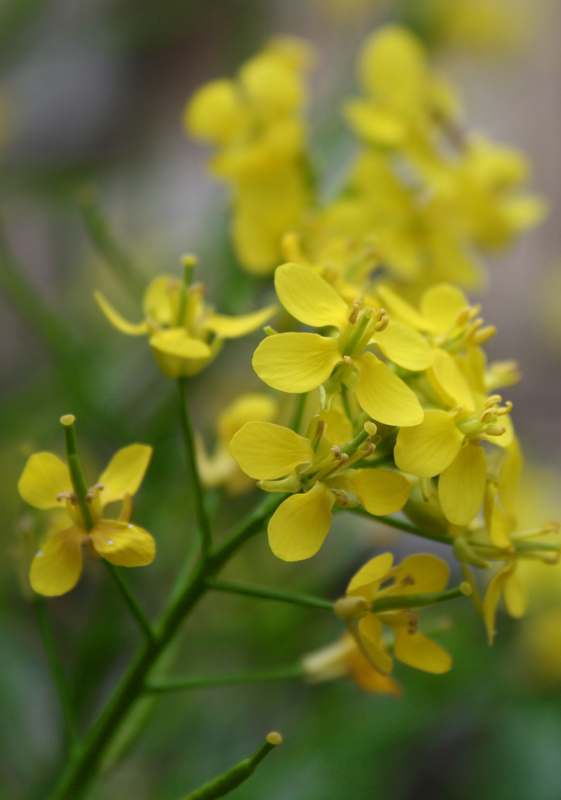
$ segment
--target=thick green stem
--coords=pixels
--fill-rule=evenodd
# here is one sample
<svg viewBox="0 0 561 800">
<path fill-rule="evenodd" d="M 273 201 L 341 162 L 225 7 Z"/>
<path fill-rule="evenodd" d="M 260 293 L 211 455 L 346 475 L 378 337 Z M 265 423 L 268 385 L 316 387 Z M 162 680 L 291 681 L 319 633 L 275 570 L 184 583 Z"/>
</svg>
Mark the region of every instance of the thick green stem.
<svg viewBox="0 0 561 800">
<path fill-rule="evenodd" d="M 372 612 L 377 613 L 393 610 L 419 608 L 434 605 L 471 594 L 471 587 L 467 582 L 454 589 L 441 592 L 421 594 L 406 594 L 391 596 L 372 601 Z"/>
<path fill-rule="evenodd" d="M 78 737 L 72 704 L 62 665 L 59 659 L 50 624 L 47 615 L 43 598 L 37 597 L 33 601 L 41 634 L 58 695 L 65 722 L 69 740 L 73 744 L 78 741 Z"/>
<path fill-rule="evenodd" d="M 207 587 L 215 591 L 237 594 L 264 599 L 283 602 L 307 607 L 316 608 L 333 611 L 333 603 L 323 599 L 310 596 L 290 593 L 264 587 L 257 587 L 238 583 L 212 579 L 207 581 Z"/>
<path fill-rule="evenodd" d="M 256 752 L 253 756 L 241 762 L 219 777 L 181 799 L 184 800 L 215 800 L 224 796 L 232 791 L 245 781 L 252 775 L 256 768 L 269 752 L 282 742 L 280 734 L 273 732 L 268 735 L 265 742 Z"/>
<path fill-rule="evenodd" d="M 220 570 L 245 541 L 260 531 L 268 518 L 284 499 L 285 495 L 267 495 L 261 504 L 246 516 L 207 560 L 202 559 L 188 577 L 181 591 L 177 593 L 154 630 L 154 638 L 143 643 L 117 688 L 80 747 L 75 752 L 52 795 L 50 800 L 81 800 L 95 778 L 99 764 L 107 747 L 117 733 L 133 703 L 146 692 L 146 682 L 149 672 L 172 639 L 187 616 L 208 591 L 206 581 Z"/>
<path fill-rule="evenodd" d="M 152 693 L 163 693 L 204 688 L 210 688 L 241 684 L 294 679 L 302 678 L 305 674 L 301 665 L 293 665 L 291 666 L 264 672 L 248 673 L 222 676 L 199 678 L 187 677 L 147 683 L 146 691 Z"/>
<path fill-rule="evenodd" d="M 201 538 L 202 553 L 204 558 L 209 558 L 213 548 L 211 524 L 205 501 L 205 492 L 198 469 L 194 435 L 189 412 L 187 396 L 188 384 L 187 378 L 178 378 L 180 398 L 180 411 L 182 428 L 189 467 L 193 484 L 196 515 Z"/>
<path fill-rule="evenodd" d="M 136 620 L 144 634 L 150 639 L 154 639 L 154 632 L 151 624 L 149 620 L 126 584 L 117 568 L 112 564 L 106 560 L 104 560 L 105 565 L 132 615 Z"/>
</svg>

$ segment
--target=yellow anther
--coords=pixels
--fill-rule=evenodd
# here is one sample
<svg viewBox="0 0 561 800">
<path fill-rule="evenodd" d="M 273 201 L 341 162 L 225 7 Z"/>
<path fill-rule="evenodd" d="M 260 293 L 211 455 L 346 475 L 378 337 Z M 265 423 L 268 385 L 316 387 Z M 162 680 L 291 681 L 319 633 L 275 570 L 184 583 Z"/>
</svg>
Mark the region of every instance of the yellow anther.
<svg viewBox="0 0 561 800">
<path fill-rule="evenodd" d="M 498 407 L 495 412 L 497 416 L 502 416 L 510 413 L 513 407 L 513 405 L 511 401 L 507 401 L 505 406 L 503 407 Z"/>
<path fill-rule="evenodd" d="M 353 301 L 349 315 L 347 319 L 350 324 L 354 324 L 357 322 L 358 314 L 360 307 L 360 301 L 358 300 Z"/>
<path fill-rule="evenodd" d="M 377 428 L 376 424 L 372 421 L 369 420 L 364 423 L 364 429 L 370 436 L 374 436 L 377 432 Z"/>
<path fill-rule="evenodd" d="M 305 259 L 303 255 L 299 236 L 294 232 L 288 232 L 283 237 L 281 241 L 281 250 L 285 258 L 289 261 L 300 263 L 305 263 Z"/>
<path fill-rule="evenodd" d="M 65 415 L 60 418 L 60 422 L 65 426 L 70 426 L 74 424 L 75 420 L 75 416 L 71 414 L 66 414 L 68 415 Z"/>
<path fill-rule="evenodd" d="M 334 454 L 335 458 L 341 458 L 342 455 L 340 447 L 337 445 L 333 445 L 330 449 Z"/>
<path fill-rule="evenodd" d="M 496 335 L 497 331 L 496 326 L 489 325 L 476 332 L 471 338 L 472 342 L 475 346 L 481 346 L 494 336 Z"/>
<path fill-rule="evenodd" d="M 344 362 L 346 366 L 351 366 L 353 362 L 352 358 L 350 356 L 346 355 L 344 356 L 343 357 L 343 362 Z"/>
<path fill-rule="evenodd" d="M 502 402 L 502 396 L 498 394 L 494 394 L 489 397 L 485 403 L 485 408 L 488 408 L 501 402 Z"/>
<path fill-rule="evenodd" d="M 184 267 L 193 267 L 197 264 L 198 260 L 196 256 L 192 254 L 186 254 L 181 257 L 181 262 Z"/>
<path fill-rule="evenodd" d="M 561 525 L 558 521 L 554 520 L 544 524 L 541 529 L 541 532 L 545 534 L 548 533 L 558 533 L 560 529 Z"/>
<path fill-rule="evenodd" d="M 267 735 L 266 739 L 268 743 L 275 746 L 280 745 L 283 741 L 282 735 L 280 733 L 273 731 Z"/>
<path fill-rule="evenodd" d="M 469 306 L 461 310 L 458 314 L 455 321 L 456 325 L 460 327 L 464 327 L 469 321 L 471 317 L 471 310 Z"/>
<path fill-rule="evenodd" d="M 375 328 L 376 332 L 381 332 L 387 328 L 390 321 L 388 317 L 384 315 L 377 324 Z"/>
<path fill-rule="evenodd" d="M 499 436 L 503 435 L 506 431 L 505 427 L 494 425 L 488 425 L 485 430 L 485 434 L 488 436 Z"/>
</svg>

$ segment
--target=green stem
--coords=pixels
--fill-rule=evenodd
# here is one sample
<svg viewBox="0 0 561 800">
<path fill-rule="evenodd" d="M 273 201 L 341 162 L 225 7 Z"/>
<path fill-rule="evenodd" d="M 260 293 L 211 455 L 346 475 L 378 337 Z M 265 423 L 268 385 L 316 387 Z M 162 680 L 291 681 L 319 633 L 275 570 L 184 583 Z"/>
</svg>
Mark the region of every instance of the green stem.
<svg viewBox="0 0 561 800">
<path fill-rule="evenodd" d="M 93 523 L 90 511 L 86 497 L 89 491 L 83 472 L 79 455 L 74 425 L 75 419 L 73 415 L 66 415 L 61 418 L 64 430 L 68 468 L 69 468 L 72 485 L 83 517 L 85 526 L 88 532 L 92 529 Z"/>
<path fill-rule="evenodd" d="M 353 513 L 381 523 L 399 530 L 413 534 L 426 539 L 450 545 L 454 544 L 454 537 L 444 533 L 440 533 L 429 531 L 391 516 L 380 516 L 372 515 L 359 505 L 355 507 L 344 509 Z"/>
<path fill-rule="evenodd" d="M 194 435 L 189 412 L 187 397 L 188 383 L 187 378 L 179 378 L 178 382 L 180 398 L 180 411 L 182 428 L 191 477 L 193 482 L 196 516 L 201 538 L 201 543 L 203 558 L 208 558 L 212 552 L 213 546 L 211 525 L 205 502 L 205 491 L 200 476 L 197 463 Z"/>
<path fill-rule="evenodd" d="M 289 667 L 263 672 L 201 678 L 177 678 L 164 681 L 146 683 L 146 691 L 152 693 L 163 693 L 203 688 L 209 688 L 226 686 L 238 684 L 252 683 L 302 678 L 305 673 L 301 665 L 294 665 Z"/>
<path fill-rule="evenodd" d="M 135 300 L 141 300 L 145 289 L 146 279 L 121 247 L 114 236 L 98 202 L 95 190 L 92 186 L 86 185 L 81 188 L 78 195 L 78 205 L 91 241 Z"/>
<path fill-rule="evenodd" d="M 278 744 L 282 743 L 282 737 L 277 733 L 270 733 L 265 742 L 256 752 L 253 756 L 240 762 L 221 776 L 209 782 L 199 789 L 186 796 L 181 800 L 215 800 L 224 796 L 234 790 L 251 776 L 259 764 Z"/>
<path fill-rule="evenodd" d="M 104 563 L 107 569 L 131 613 L 148 639 L 154 639 L 154 632 L 151 623 L 140 606 L 116 567 L 108 561 L 104 559 Z"/>
<path fill-rule="evenodd" d="M 316 608 L 333 611 L 333 603 L 323 599 L 305 595 L 288 593 L 273 589 L 263 587 L 259 587 L 226 581 L 211 579 L 207 581 L 207 587 L 215 591 L 231 593 L 294 604 L 312 608 Z"/>
<path fill-rule="evenodd" d="M 456 588 L 441 592 L 421 594 L 408 594 L 391 596 L 372 601 L 372 611 L 376 613 L 393 610 L 419 608 L 441 603 L 471 594 L 471 588 L 467 582 Z"/>
<path fill-rule="evenodd" d="M 34 605 L 41 634 L 58 695 L 66 726 L 69 739 L 73 743 L 78 742 L 78 735 L 74 720 L 74 715 L 70 696 L 61 662 L 58 657 L 53 635 L 46 611 L 44 602 L 42 598 L 36 597 L 34 600 Z"/>
<path fill-rule="evenodd" d="M 131 706 L 145 692 L 147 676 L 188 615 L 208 591 L 207 580 L 218 572 L 245 541 L 260 531 L 268 518 L 287 496 L 275 494 L 268 496 L 240 522 L 208 559 L 201 559 L 195 569 L 187 578 L 181 591 L 177 592 L 154 631 L 154 638 L 143 643 L 118 686 L 80 748 L 76 750 L 62 775 L 58 784 L 51 796 L 51 800 L 78 800 L 82 798 L 96 775 L 98 767 L 107 747 L 117 734 Z"/>
</svg>

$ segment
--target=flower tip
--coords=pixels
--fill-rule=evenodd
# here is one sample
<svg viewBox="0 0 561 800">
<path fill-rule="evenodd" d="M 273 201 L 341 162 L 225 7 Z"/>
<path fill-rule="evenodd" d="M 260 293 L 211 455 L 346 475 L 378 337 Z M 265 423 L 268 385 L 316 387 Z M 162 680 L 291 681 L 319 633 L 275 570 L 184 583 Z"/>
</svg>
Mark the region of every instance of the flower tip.
<svg viewBox="0 0 561 800">
<path fill-rule="evenodd" d="M 372 436 L 376 435 L 377 431 L 377 427 L 375 423 L 372 421 L 366 421 L 364 424 L 364 428 L 369 435 Z"/>
<path fill-rule="evenodd" d="M 273 731 L 267 735 L 266 739 L 268 743 L 275 746 L 280 744 L 283 742 L 283 738 L 281 734 L 275 731 Z"/>
<path fill-rule="evenodd" d="M 194 267 L 197 263 L 197 257 L 193 254 L 186 254 L 181 257 L 181 262 L 184 267 Z"/>
<path fill-rule="evenodd" d="M 73 425 L 75 421 L 75 416 L 71 414 L 65 414 L 67 415 L 63 415 L 60 419 L 61 424 L 68 427 L 69 426 Z"/>
<path fill-rule="evenodd" d="M 472 586 L 466 581 L 465 581 L 460 584 L 460 589 L 461 591 L 464 596 L 471 596 L 473 589 L 472 591 Z"/>
</svg>

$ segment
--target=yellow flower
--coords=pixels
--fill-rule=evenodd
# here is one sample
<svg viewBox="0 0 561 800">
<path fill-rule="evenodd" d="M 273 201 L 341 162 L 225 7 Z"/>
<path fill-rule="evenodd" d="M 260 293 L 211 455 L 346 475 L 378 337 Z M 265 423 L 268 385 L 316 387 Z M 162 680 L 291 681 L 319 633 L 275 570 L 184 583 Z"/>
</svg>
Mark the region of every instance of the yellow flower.
<svg viewBox="0 0 561 800">
<path fill-rule="evenodd" d="M 383 638 L 384 624 L 393 630 L 395 657 L 407 665 L 436 674 L 447 672 L 451 667 L 451 657 L 441 646 L 417 631 L 418 614 L 408 609 L 401 608 L 380 612 L 364 612 L 358 622 L 357 636 L 364 653 L 377 669 L 386 674 L 393 670 L 393 662 L 387 652 Z M 444 591 L 448 581 L 449 569 L 445 562 L 433 555 L 417 554 L 405 558 L 399 566 L 393 567 L 393 555 L 388 553 L 373 558 L 359 570 L 348 584 L 347 597 L 362 598 L 369 603 L 384 598 Z"/>
<path fill-rule="evenodd" d="M 310 190 L 304 155 L 305 130 L 301 115 L 307 96 L 302 76 L 310 61 L 310 48 L 302 41 L 289 37 L 279 37 L 272 40 L 264 50 L 243 65 L 236 81 L 221 79 L 206 84 L 192 98 L 186 108 L 184 118 L 185 127 L 193 136 L 216 145 L 220 148 L 211 161 L 211 169 L 217 176 L 231 184 L 233 191 L 233 236 L 235 248 L 242 264 L 248 271 L 257 274 L 269 274 L 279 260 L 281 235 L 299 223 L 303 212 L 310 204 Z"/>
<path fill-rule="evenodd" d="M 402 688 L 395 679 L 378 671 L 366 657 L 361 650 L 354 637 L 347 632 L 336 642 L 306 655 L 302 660 L 304 671 L 309 681 L 314 683 L 332 680 L 342 677 L 349 677 L 363 690 L 373 694 L 387 694 L 398 696 L 402 694 Z"/>
<path fill-rule="evenodd" d="M 176 276 L 160 275 L 150 283 L 145 293 L 143 301 L 145 320 L 139 323 L 130 323 L 115 310 L 100 292 L 95 292 L 95 297 L 106 318 L 120 331 L 128 335 L 147 335 L 158 367 L 166 377 L 175 378 L 193 375 L 202 370 L 219 352 L 225 339 L 241 337 L 261 327 L 275 311 L 275 307 L 271 306 L 250 314 L 234 317 L 217 314 L 204 300 L 204 287 L 200 284 L 185 285 Z M 186 269 L 192 268 L 194 260 L 187 256 L 184 260 Z"/>
<path fill-rule="evenodd" d="M 431 478 L 439 475 L 438 494 L 441 507 L 447 519 L 455 525 L 464 526 L 470 523 L 478 513 L 483 503 L 487 478 L 487 460 L 481 442 L 492 442 L 502 447 L 507 447 L 511 444 L 513 435 L 509 414 L 512 405 L 500 406 L 501 396 L 495 395 L 488 398 L 474 413 L 464 412 L 459 406 L 453 413 L 435 409 L 426 410 L 422 424 L 408 428 L 403 428 L 398 432 L 394 454 L 396 465 L 403 471 L 424 478 Z"/>
<path fill-rule="evenodd" d="M 349 308 L 333 287 L 307 267 L 290 263 L 277 268 L 275 275 L 275 285 L 281 304 L 299 321 L 314 327 L 334 327 L 339 333 L 335 336 L 324 336 L 314 333 L 283 333 L 271 336 L 261 342 L 254 355 L 253 366 L 259 377 L 272 387 L 288 393 L 304 393 L 330 381 L 325 406 L 329 406 L 330 398 L 340 391 L 341 384 L 357 371 L 356 395 L 359 405 L 373 419 L 388 425 L 416 425 L 423 420 L 423 411 L 415 394 L 389 367 L 366 348 L 374 344 L 393 362 L 408 370 L 424 370 L 432 362 L 432 353 L 425 339 L 410 327 L 388 321 L 383 309 L 376 311 L 370 306 L 362 308 L 359 300 Z"/>
<path fill-rule="evenodd" d="M 31 586 L 36 592 L 48 596 L 59 596 L 69 591 L 76 585 L 82 570 L 82 546 L 86 548 L 88 555 L 93 558 L 103 558 L 118 566 L 143 566 L 152 562 L 155 556 L 155 543 L 151 535 L 143 529 L 129 522 L 132 509 L 131 497 L 135 494 L 142 480 L 151 456 L 152 448 L 146 445 L 134 444 L 120 450 L 115 454 L 95 485 L 90 490 L 86 499 L 93 526 L 89 532 L 73 489 L 68 466 L 54 454 L 47 452 L 36 453 L 29 458 L 18 484 L 19 491 L 24 500 L 36 508 L 43 510 L 60 509 L 56 514 L 58 522 L 52 526 L 40 550 L 36 553 L 31 566 L 30 577 Z M 105 519 L 103 513 L 105 506 L 118 500 L 123 504 L 119 520 Z M 72 523 L 69 527 L 63 527 L 68 520 Z"/>
<path fill-rule="evenodd" d="M 243 393 L 218 416 L 217 425 L 218 442 L 212 455 L 208 455 L 201 436 L 196 438 L 198 468 L 204 486 L 209 489 L 224 485 L 227 495 L 237 495 L 248 491 L 255 486 L 255 482 L 242 472 L 230 452 L 229 445 L 235 433 L 248 422 L 253 421 L 269 422 L 278 414 L 278 402 L 270 396 L 260 393 Z"/>
<path fill-rule="evenodd" d="M 370 455 L 373 449 L 369 443 L 366 429 L 355 441 L 341 447 L 334 445 L 329 437 L 329 423 L 315 417 L 311 427 L 313 433 L 310 438 L 303 437 L 288 428 L 268 422 L 248 422 L 234 436 L 230 445 L 232 454 L 246 474 L 260 482 L 259 487 L 267 491 L 294 493 L 282 503 L 272 516 L 268 528 L 269 543 L 275 555 L 286 561 L 296 561 L 306 559 L 316 554 L 321 547 L 331 526 L 333 506 L 344 507 L 350 504 L 348 493 L 353 494 L 368 512 L 377 515 L 391 514 L 400 510 L 408 499 L 409 485 L 405 477 L 391 470 L 371 468 L 351 469 L 353 463 Z"/>
</svg>

